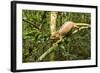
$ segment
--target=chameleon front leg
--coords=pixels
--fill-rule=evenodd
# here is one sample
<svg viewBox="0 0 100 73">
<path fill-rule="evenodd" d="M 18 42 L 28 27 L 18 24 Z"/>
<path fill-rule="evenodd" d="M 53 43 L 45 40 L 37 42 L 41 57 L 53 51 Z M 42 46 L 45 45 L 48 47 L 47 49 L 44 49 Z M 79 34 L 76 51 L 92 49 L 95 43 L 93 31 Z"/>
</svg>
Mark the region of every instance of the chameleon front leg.
<svg viewBox="0 0 100 73">
<path fill-rule="evenodd" d="M 63 36 L 58 37 L 61 39 L 57 40 L 55 44 L 57 45 L 63 40 Z"/>
</svg>

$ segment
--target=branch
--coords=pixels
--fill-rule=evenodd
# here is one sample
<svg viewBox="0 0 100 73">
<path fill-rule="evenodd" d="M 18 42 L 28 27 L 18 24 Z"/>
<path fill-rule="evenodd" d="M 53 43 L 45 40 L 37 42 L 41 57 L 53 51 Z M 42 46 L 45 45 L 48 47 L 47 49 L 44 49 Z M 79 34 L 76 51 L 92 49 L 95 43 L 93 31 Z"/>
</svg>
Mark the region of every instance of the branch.
<svg viewBox="0 0 100 73">
<path fill-rule="evenodd" d="M 56 33 L 56 24 L 57 16 L 57 12 L 51 12 L 50 21 L 50 25 L 51 37 L 55 31 Z"/>
<path fill-rule="evenodd" d="M 43 54 L 39 57 L 37 61 L 41 61 L 50 53 L 59 45 L 55 44 L 56 45 L 52 44 L 54 45 L 50 48 Z"/>
<path fill-rule="evenodd" d="M 51 11 L 50 20 L 50 25 L 51 37 L 53 36 L 53 35 L 56 31 L 56 27 L 57 15 L 58 12 L 53 11 L 52 13 Z M 54 60 L 55 52 L 53 52 L 50 54 L 50 58 L 49 58 L 52 62 Z"/>
<path fill-rule="evenodd" d="M 86 26 L 90 27 L 90 24 L 82 23 L 76 23 L 77 26 Z"/>
<path fill-rule="evenodd" d="M 83 29 L 90 28 L 88 27 L 83 27 L 79 28 L 79 29 L 72 32 L 72 34 L 74 34 Z"/>
<path fill-rule="evenodd" d="M 21 19 L 25 22 L 31 24 L 31 25 L 39 30 L 40 30 L 39 27 L 36 26 L 36 25 L 29 21 L 25 19 Z"/>
</svg>

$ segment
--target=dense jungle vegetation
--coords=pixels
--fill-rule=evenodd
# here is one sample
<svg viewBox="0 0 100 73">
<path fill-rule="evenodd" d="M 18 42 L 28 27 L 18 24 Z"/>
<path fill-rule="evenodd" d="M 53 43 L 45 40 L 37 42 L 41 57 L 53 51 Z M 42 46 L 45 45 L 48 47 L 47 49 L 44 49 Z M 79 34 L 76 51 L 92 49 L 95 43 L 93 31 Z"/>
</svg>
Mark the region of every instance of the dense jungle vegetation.
<svg viewBox="0 0 100 73">
<path fill-rule="evenodd" d="M 37 62 L 39 57 L 45 53 L 48 49 L 52 47 L 52 40 L 50 38 L 50 16 L 51 12 L 49 11 L 41 11 L 27 10 L 23 10 L 22 13 L 22 31 L 23 31 L 22 33 L 23 47 L 22 54 L 23 62 L 27 63 L 28 62 Z M 90 45 L 91 39 L 91 28 L 85 28 L 87 29 L 83 29 L 74 34 L 69 34 L 65 36 L 58 46 L 53 51 L 54 54 L 50 53 L 44 57 L 41 61 L 41 62 L 50 61 L 57 61 L 78 60 L 83 60 L 90 59 L 91 57 L 91 43 Z M 72 21 L 76 23 L 85 23 L 91 25 L 91 15 L 90 13 L 86 13 L 70 12 L 58 12 L 57 16 L 56 25 L 57 31 L 64 23 L 64 22 L 68 21 Z M 51 60 L 51 54 L 53 57 Z M 71 30 L 70 32 L 72 32 Z"/>
</svg>

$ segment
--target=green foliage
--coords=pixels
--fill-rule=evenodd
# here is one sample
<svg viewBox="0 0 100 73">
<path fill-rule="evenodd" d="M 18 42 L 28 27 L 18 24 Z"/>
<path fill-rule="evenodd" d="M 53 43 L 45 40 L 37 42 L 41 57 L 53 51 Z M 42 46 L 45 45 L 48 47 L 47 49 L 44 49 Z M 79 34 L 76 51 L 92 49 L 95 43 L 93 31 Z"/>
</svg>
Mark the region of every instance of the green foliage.
<svg viewBox="0 0 100 73">
<path fill-rule="evenodd" d="M 36 62 L 38 58 L 52 46 L 52 41 L 50 39 L 50 12 L 46 11 L 39 11 L 27 10 L 23 10 L 22 13 L 22 18 L 32 23 L 31 25 L 30 23 L 23 21 L 22 24 L 23 28 L 22 29 L 23 33 L 21 34 L 23 34 L 22 39 L 23 37 L 23 52 L 22 50 L 23 56 L 23 62 Z M 63 41 L 60 43 L 59 44 L 58 48 L 55 49 L 55 59 L 53 60 L 57 61 L 72 60 L 81 60 L 90 59 L 91 57 L 91 47 L 90 43 L 91 41 L 90 37 L 91 33 L 90 35 L 90 30 L 92 29 L 89 28 L 81 30 L 74 34 L 70 35 L 70 34 L 64 37 Z M 89 13 L 83 13 L 67 12 L 58 12 L 57 23 L 57 27 L 55 28 L 59 29 L 62 25 L 64 22 L 69 21 L 73 21 L 79 23 L 83 23 L 92 24 L 90 23 L 91 21 L 91 14 Z M 51 61 L 50 58 L 50 54 L 46 56 L 43 60 L 44 61 Z M 37 27 L 39 28 L 36 28 Z"/>
</svg>

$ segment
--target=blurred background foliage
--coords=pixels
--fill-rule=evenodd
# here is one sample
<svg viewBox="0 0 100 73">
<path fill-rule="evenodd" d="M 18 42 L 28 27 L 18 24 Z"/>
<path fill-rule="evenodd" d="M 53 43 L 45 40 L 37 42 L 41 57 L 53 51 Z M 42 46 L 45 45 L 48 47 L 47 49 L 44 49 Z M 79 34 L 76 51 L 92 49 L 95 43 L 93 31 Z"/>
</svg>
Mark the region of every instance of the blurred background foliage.
<svg viewBox="0 0 100 73">
<path fill-rule="evenodd" d="M 22 29 L 23 33 L 22 31 L 23 38 L 22 36 L 23 43 L 23 47 L 22 54 L 23 62 L 36 62 L 38 58 L 52 46 L 52 45 L 50 37 L 50 12 L 48 11 L 39 11 L 27 10 L 23 10 L 22 13 Z M 55 50 L 54 60 L 52 61 L 56 61 L 73 60 L 83 60 L 90 59 L 91 57 L 91 49 L 90 45 L 91 46 L 90 42 L 91 38 L 90 39 L 91 35 L 91 30 L 92 29 L 89 28 L 81 30 L 76 33 L 72 35 L 67 35 Z M 69 21 L 73 21 L 77 23 L 84 23 L 91 24 L 91 14 L 89 13 L 67 12 L 58 12 L 57 19 L 57 27 L 55 28 L 59 29 L 62 25 L 64 22 Z M 44 61 L 51 61 L 50 58 L 50 54 L 46 56 L 43 60 Z"/>
</svg>

